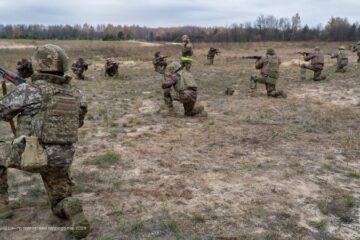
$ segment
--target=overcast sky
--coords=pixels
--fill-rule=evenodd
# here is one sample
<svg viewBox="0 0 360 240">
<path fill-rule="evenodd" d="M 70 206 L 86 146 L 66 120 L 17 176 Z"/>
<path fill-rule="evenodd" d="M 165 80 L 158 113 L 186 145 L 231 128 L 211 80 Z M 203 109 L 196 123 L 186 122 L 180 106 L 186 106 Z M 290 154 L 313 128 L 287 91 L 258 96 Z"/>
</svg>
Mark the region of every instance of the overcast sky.
<svg viewBox="0 0 360 240">
<path fill-rule="evenodd" d="M 331 16 L 347 17 L 350 22 L 360 21 L 359 8 L 360 10 L 360 0 L 302 0 L 298 1 L 280 0 L 192 0 L 97 0 L 9 0 L 0 0 L 0 23 L 5 24 L 26 24 L 35 23 L 48 25 L 49 24 L 75 24 L 77 23 L 104 24 L 108 23 L 124 25 L 135 24 L 143 26 L 156 27 L 160 26 L 164 27 L 173 26 L 191 25 L 202 26 L 225 26 L 234 23 L 243 23 L 247 21 L 253 22 L 260 14 L 266 15 L 271 14 L 277 17 L 290 17 L 298 12 L 301 17 L 303 25 L 307 24 L 314 27 L 320 23 L 325 25 Z"/>
</svg>

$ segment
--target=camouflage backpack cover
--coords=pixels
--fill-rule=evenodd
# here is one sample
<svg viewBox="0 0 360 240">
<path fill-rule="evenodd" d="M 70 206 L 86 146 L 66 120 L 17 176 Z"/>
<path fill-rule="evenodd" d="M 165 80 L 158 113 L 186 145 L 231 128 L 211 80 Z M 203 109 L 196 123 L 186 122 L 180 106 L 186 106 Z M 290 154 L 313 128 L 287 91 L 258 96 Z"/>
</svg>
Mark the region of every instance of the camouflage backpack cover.
<svg viewBox="0 0 360 240">
<path fill-rule="evenodd" d="M 265 65 L 265 71 L 268 72 L 268 76 L 267 83 L 275 84 L 277 79 L 278 79 L 279 75 L 279 58 L 275 55 L 269 55 L 267 56 L 268 62 L 269 63 Z"/>
</svg>

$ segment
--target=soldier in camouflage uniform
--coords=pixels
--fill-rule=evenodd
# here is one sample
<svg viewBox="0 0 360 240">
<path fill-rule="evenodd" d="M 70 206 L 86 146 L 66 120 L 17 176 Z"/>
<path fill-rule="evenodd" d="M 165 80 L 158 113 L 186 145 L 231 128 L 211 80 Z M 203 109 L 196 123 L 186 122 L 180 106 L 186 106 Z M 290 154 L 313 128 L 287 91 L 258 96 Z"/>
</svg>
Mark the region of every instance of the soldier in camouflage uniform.
<svg viewBox="0 0 360 240">
<path fill-rule="evenodd" d="M 111 59 L 107 59 L 106 61 L 105 68 L 105 74 L 110 77 L 113 77 L 118 75 L 118 69 L 119 63 L 118 63 Z"/>
<path fill-rule="evenodd" d="M 360 63 L 360 41 L 358 41 L 357 44 L 352 46 L 352 52 L 356 52 L 358 57 L 357 63 Z"/>
<path fill-rule="evenodd" d="M 210 48 L 207 55 L 207 60 L 208 60 L 207 64 L 209 65 L 213 65 L 214 63 L 214 59 L 216 54 L 217 56 L 220 52 L 219 50 L 213 47 L 210 47 Z"/>
<path fill-rule="evenodd" d="M 190 71 L 192 63 L 193 57 L 193 49 L 192 44 L 188 35 L 183 35 L 181 39 L 182 39 L 183 44 L 182 49 L 182 53 L 181 62 L 182 66 L 184 66 L 186 70 Z"/>
<path fill-rule="evenodd" d="M 183 70 L 183 66 L 178 62 L 175 61 L 168 65 L 165 71 L 165 75 L 164 82 L 162 85 L 162 89 L 168 89 L 173 88 L 178 96 L 174 98 L 182 103 L 184 108 L 184 114 L 187 116 L 194 116 L 198 114 L 206 115 L 206 112 L 201 104 L 196 106 L 197 94 L 197 85 L 191 73 L 187 70 Z M 173 102 L 172 101 L 171 95 L 169 101 Z"/>
<path fill-rule="evenodd" d="M 346 51 L 344 46 L 340 46 L 338 50 L 332 53 L 331 56 L 332 59 L 335 58 L 337 59 L 337 65 L 336 72 L 345 73 L 347 69 L 346 68 L 347 64 L 348 66 L 348 55 Z"/>
<path fill-rule="evenodd" d="M 275 53 L 274 49 L 270 48 L 266 51 L 266 55 L 259 59 L 255 62 L 255 68 L 261 70 L 261 76 L 257 76 L 253 75 L 250 79 L 250 89 L 256 89 L 257 83 L 265 84 L 267 95 L 273 97 L 282 97 L 286 98 L 286 94 L 281 90 L 276 90 L 276 86 L 277 80 L 279 76 L 279 66 L 281 62 L 279 58 Z"/>
<path fill-rule="evenodd" d="M 21 61 L 18 61 L 17 64 L 16 68 L 20 77 L 25 78 L 31 77 L 31 76 L 33 73 L 33 69 L 31 61 L 29 61 L 25 58 L 22 58 Z"/>
<path fill-rule="evenodd" d="M 78 239 L 86 237 L 89 232 L 89 224 L 83 213 L 82 205 L 79 199 L 72 197 L 72 182 L 69 175 L 69 170 L 72 163 L 75 151 L 74 144 L 77 140 L 77 129 L 82 126 L 87 109 L 87 103 L 83 94 L 69 84 L 71 78 L 63 75 L 68 68 L 67 64 L 68 58 L 65 52 L 59 47 L 55 45 L 48 44 L 37 48 L 32 59 L 36 73 L 32 75 L 32 82 L 18 85 L 14 91 L 3 97 L 0 101 L 0 120 L 8 121 L 17 116 L 17 124 L 16 139 L 11 143 L 0 143 L 0 219 L 12 217 L 13 212 L 9 205 L 7 177 L 7 168 L 15 168 L 26 171 L 40 173 L 47 192 L 53 213 L 60 218 L 70 219 L 72 226 L 72 233 Z"/>
<path fill-rule="evenodd" d="M 308 69 L 314 72 L 314 75 L 313 80 L 316 81 L 325 80 L 327 76 L 324 76 L 321 74 L 324 67 L 324 55 L 322 51 L 321 52 L 319 47 L 315 47 L 314 52 L 310 53 L 303 53 L 304 60 L 308 62 L 309 60 L 311 65 L 307 64 L 303 64 L 300 66 L 301 70 L 301 79 L 304 80 L 306 79 L 306 69 Z"/>
<path fill-rule="evenodd" d="M 153 63 L 155 71 L 161 74 L 164 74 L 165 69 L 167 65 L 166 58 L 167 58 L 165 55 L 165 57 L 160 54 L 160 52 L 156 52 L 154 56 Z"/>
<path fill-rule="evenodd" d="M 167 65 L 166 57 L 163 56 L 159 53 L 161 52 L 156 52 L 154 56 L 153 63 L 155 71 L 156 72 L 163 75 L 165 74 L 165 70 L 168 64 Z M 173 103 L 172 93 L 171 95 L 172 89 L 170 88 L 166 88 L 164 89 L 163 90 L 164 102 L 168 109 L 170 114 L 174 114 Z"/>
<path fill-rule="evenodd" d="M 76 62 L 72 64 L 71 68 L 74 74 L 76 75 L 77 79 L 81 80 L 85 80 L 84 72 L 88 70 L 88 66 L 91 65 L 86 63 L 85 62 L 83 58 L 79 58 Z"/>
</svg>

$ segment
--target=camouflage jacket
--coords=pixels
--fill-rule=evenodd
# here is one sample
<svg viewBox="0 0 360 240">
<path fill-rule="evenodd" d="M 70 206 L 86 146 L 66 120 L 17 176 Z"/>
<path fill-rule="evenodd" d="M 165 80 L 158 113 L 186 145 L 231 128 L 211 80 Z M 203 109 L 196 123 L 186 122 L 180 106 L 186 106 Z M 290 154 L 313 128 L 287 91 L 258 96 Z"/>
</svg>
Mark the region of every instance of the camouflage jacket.
<svg viewBox="0 0 360 240">
<path fill-rule="evenodd" d="M 78 60 L 77 62 L 73 63 L 71 67 L 71 68 L 74 73 L 79 73 L 77 72 L 81 73 L 87 70 L 88 70 L 88 68 L 89 64 L 79 62 Z"/>
<path fill-rule="evenodd" d="M 304 55 L 304 60 L 307 61 L 311 61 L 311 64 L 314 68 L 323 69 L 324 63 L 324 54 L 320 51 L 315 51 L 315 52 Z"/>
<path fill-rule="evenodd" d="M 219 53 L 218 49 L 211 49 L 208 51 L 207 58 L 209 59 L 213 59 L 215 56 L 216 55 Z"/>
<path fill-rule="evenodd" d="M 159 56 L 153 59 L 153 63 L 155 71 L 161 74 L 163 74 L 167 65 L 165 58 L 163 56 L 159 55 Z"/>
<path fill-rule="evenodd" d="M 276 78 L 277 80 L 278 76 L 272 75 L 273 72 L 278 72 L 279 64 L 280 66 L 281 62 L 280 58 L 275 55 L 274 56 L 270 56 L 266 55 L 267 56 L 264 56 L 260 59 L 255 62 L 255 68 L 261 70 L 261 75 L 264 77 L 269 77 L 269 75 L 271 75 L 270 77 Z M 271 64 L 269 64 L 269 58 L 271 58 Z"/>
<path fill-rule="evenodd" d="M 192 57 L 193 55 L 193 47 L 191 42 L 189 42 L 185 43 L 182 47 L 182 57 Z"/>
<path fill-rule="evenodd" d="M 197 89 L 197 84 L 191 72 L 184 70 L 183 70 L 179 72 L 171 75 L 165 75 L 164 82 L 162 85 L 162 88 L 165 89 L 169 88 L 174 87 L 174 90 L 179 93 L 185 90 L 192 90 L 196 91 Z"/>
<path fill-rule="evenodd" d="M 331 58 L 336 58 L 337 60 L 337 64 L 348 64 L 348 55 L 345 50 L 338 50 L 331 54 Z"/>
<path fill-rule="evenodd" d="M 352 51 L 355 52 L 360 56 L 360 45 L 356 44 L 358 45 L 353 45 L 352 47 Z"/>
<path fill-rule="evenodd" d="M 32 120 L 40 110 L 43 102 L 43 96 L 41 91 L 39 87 L 34 83 L 25 83 L 17 86 L 16 89 L 5 96 L 0 100 L 0 120 L 8 121 L 12 119 L 17 116 L 17 135 L 27 135 Z M 79 127 L 83 126 L 84 119 L 87 112 L 87 103 L 86 98 L 79 89 L 80 100 L 79 123 Z M 32 79 L 52 80 L 54 82 L 65 82 L 66 77 L 59 76 L 48 74 L 33 74 Z M 71 79 L 67 78 L 67 82 Z"/>
</svg>

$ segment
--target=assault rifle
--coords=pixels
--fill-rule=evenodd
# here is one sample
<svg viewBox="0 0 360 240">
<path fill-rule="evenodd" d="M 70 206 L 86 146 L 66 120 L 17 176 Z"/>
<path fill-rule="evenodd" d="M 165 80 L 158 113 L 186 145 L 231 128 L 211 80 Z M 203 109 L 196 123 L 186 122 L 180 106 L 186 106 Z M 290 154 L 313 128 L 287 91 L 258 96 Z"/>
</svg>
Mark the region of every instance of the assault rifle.
<svg viewBox="0 0 360 240">
<path fill-rule="evenodd" d="M 307 52 L 297 52 L 297 54 L 304 55 L 309 55 L 311 53 Z"/>
<path fill-rule="evenodd" d="M 262 58 L 262 56 L 243 56 L 242 59 L 253 59 L 258 60 Z"/>
<path fill-rule="evenodd" d="M 0 73 L 1 77 L 9 81 L 15 85 L 15 86 L 26 83 L 26 80 L 22 78 L 14 73 L 7 71 L 1 68 L 0 69 Z M 11 120 L 9 121 L 11 129 L 14 135 L 16 135 L 16 130 L 15 125 L 13 120 Z M 7 93 L 7 90 L 5 81 L 3 81 L 2 84 L 2 91 L 4 97 Z"/>
<path fill-rule="evenodd" d="M 26 80 L 23 78 L 17 75 L 16 74 L 9 71 L 3 70 L 5 69 L 0 68 L 0 76 L 5 79 L 11 82 L 12 83 L 16 86 L 21 84 L 26 83 Z M 3 86 L 4 84 L 6 82 L 3 82 Z"/>
</svg>

